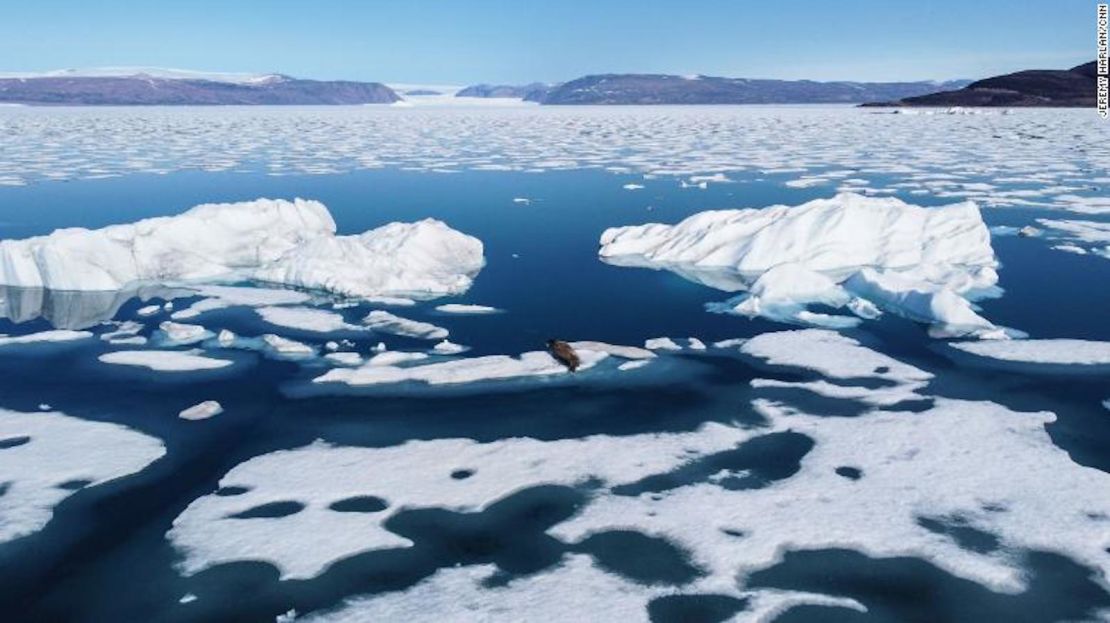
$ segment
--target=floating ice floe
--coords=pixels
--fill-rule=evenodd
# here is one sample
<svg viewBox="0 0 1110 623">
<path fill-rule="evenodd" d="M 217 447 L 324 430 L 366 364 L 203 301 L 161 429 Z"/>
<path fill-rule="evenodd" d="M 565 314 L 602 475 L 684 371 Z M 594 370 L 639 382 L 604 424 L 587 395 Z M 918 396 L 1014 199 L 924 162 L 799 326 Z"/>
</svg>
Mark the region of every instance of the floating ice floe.
<svg viewBox="0 0 1110 623">
<path fill-rule="evenodd" d="M 362 321 L 364 325 L 375 331 L 408 337 L 413 337 L 423 339 L 442 339 L 448 336 L 448 330 L 430 323 L 404 318 L 382 310 L 373 310 Z"/>
<path fill-rule="evenodd" d="M 672 339 L 668 337 L 658 337 L 645 340 L 644 348 L 650 350 L 681 350 L 682 348 Z"/>
<path fill-rule="evenodd" d="M 220 480 L 220 488 L 246 491 L 236 495 L 211 494 L 193 501 L 175 521 L 167 537 L 185 555 L 180 566 L 189 575 L 221 563 L 242 560 L 264 560 L 277 566 L 283 578 L 312 578 L 332 563 L 359 552 L 411 546 L 413 542 L 382 527 L 388 518 L 403 509 L 440 507 L 458 510 L 479 510 L 517 491 L 540 484 L 573 485 L 594 477 L 613 484 L 633 481 L 646 474 L 671 470 L 690 458 L 692 452 L 722 451 L 749 436 L 747 431 L 709 423 L 696 433 L 650 434 L 622 437 L 602 436 L 552 441 L 518 438 L 482 443 L 466 439 L 414 441 L 386 448 L 338 447 L 319 441 L 305 447 L 266 454 L 239 464 Z M 298 510 L 285 516 L 238 519 L 235 514 L 280 502 L 292 502 Z M 382 501 L 380 512 L 339 512 L 330 507 L 339 501 L 372 497 Z"/>
<path fill-rule="evenodd" d="M 1081 254 L 1092 253 L 1110 259 L 1110 222 L 1103 222 L 1082 220 L 1038 219 L 1038 222 L 1057 238 L 1062 238 L 1071 242 L 1055 246 L 1056 249 Z M 1075 243 L 1085 243 L 1087 247 L 1082 247 Z"/>
<path fill-rule="evenodd" d="M 908 204 L 895 198 L 874 198 L 845 193 L 791 207 L 781 205 L 758 209 L 709 211 L 696 214 L 675 225 L 652 224 L 611 228 L 602 233 L 599 254 L 604 261 L 617 265 L 671 270 L 680 276 L 721 290 L 746 292 L 725 303 L 712 305 L 710 309 L 795 323 L 842 328 L 859 322 L 857 317 L 813 313 L 807 307 L 813 304 L 847 308 L 864 319 L 878 315 L 878 307 L 934 326 L 937 334 L 1006 337 L 1003 331 L 976 313 L 970 300 L 996 292 L 998 263 L 991 248 L 990 235 L 974 202 L 931 208 Z"/>
<path fill-rule="evenodd" d="M 153 218 L 94 230 L 76 228 L 60 229 L 47 236 L 0 241 L 0 284 L 61 290 L 98 291 L 120 290 L 143 283 L 257 280 L 350 296 L 375 296 L 401 294 L 431 297 L 465 292 L 484 263 L 482 242 L 431 219 L 410 223 L 391 223 L 356 236 L 335 236 L 336 225 L 322 203 L 297 199 L 293 201 L 261 199 L 242 203 L 199 205 L 177 216 Z"/>
<path fill-rule="evenodd" d="M 872 388 L 832 383 L 824 379 L 809 381 L 784 381 L 772 379 L 753 379 L 752 387 L 797 388 L 833 398 L 853 399 L 877 405 L 892 405 L 909 399 L 920 398 L 917 392 L 928 384 L 934 375 L 863 346 L 856 340 L 830 330 L 814 329 L 761 333 L 741 343 L 740 352 L 770 365 L 809 370 L 828 378 L 843 380 L 871 379 L 883 383 L 879 388 Z"/>
<path fill-rule="evenodd" d="M 1028 575 L 1015 551 L 1029 549 L 1059 552 L 1099 571 L 1104 583 L 1110 568 L 1103 549 L 1108 543 L 1104 519 L 1110 511 L 1110 501 L 1101 492 L 1110 482 L 1106 473 L 1076 464 L 1048 438 L 1043 426 L 1055 419 L 1050 413 L 1016 413 L 992 403 L 936 399 L 934 407 L 920 413 L 873 411 L 855 418 L 805 414 L 764 400 L 755 404 L 771 421 L 773 429 L 808 436 L 815 444 L 799 463 L 798 473 L 761 487 L 728 489 L 707 478 L 676 488 L 640 487 L 641 493 L 599 496 L 576 516 L 553 527 L 548 533 L 571 542 L 605 530 L 626 529 L 663 537 L 688 550 L 711 577 L 700 588 L 730 591 L 749 572 L 772 565 L 789 549 L 851 548 L 872 556 L 909 556 L 924 559 L 948 572 L 998 591 L 1022 591 Z M 974 546 L 964 541 L 964 533 L 979 537 Z M 837 472 L 851 466 L 855 479 Z"/>
<path fill-rule="evenodd" d="M 488 306 L 472 304 L 443 304 L 435 307 L 437 311 L 450 314 L 471 315 L 497 313 L 501 311 L 500 309 Z"/>
<path fill-rule="evenodd" d="M 185 345 L 197 343 L 212 337 L 213 334 L 202 326 L 189 324 L 178 323 L 171 321 L 165 321 L 159 324 L 160 335 L 159 336 L 162 342 L 167 345 Z"/>
<path fill-rule="evenodd" d="M 0 334 L 0 346 L 54 343 L 68 342 L 87 339 L 93 336 L 92 332 L 61 329 L 56 329 L 15 336 L 11 336 Z"/>
<path fill-rule="evenodd" d="M 55 506 L 78 490 L 138 472 L 163 455 L 166 449 L 159 440 L 117 424 L 88 421 L 55 412 L 24 413 L 0 409 L 0 478 L 3 492 L 0 496 L 0 544 L 38 531 L 50 520 Z"/>
<path fill-rule="evenodd" d="M 493 355 L 413 365 L 398 366 L 427 356 L 422 353 L 405 353 L 394 351 L 386 351 L 369 360 L 365 365 L 357 368 L 333 369 L 314 379 L 313 383 L 341 383 L 353 386 L 368 386 L 415 382 L 431 385 L 454 385 L 488 381 L 569 374 L 567 367 L 545 351 L 529 351 L 514 357 L 506 355 Z M 654 358 L 655 354 L 648 350 L 599 342 L 573 342 L 572 346 L 580 358 L 579 372 L 588 370 L 609 356 L 636 361 Z M 435 354 L 454 354 L 436 351 Z"/>
<path fill-rule="evenodd" d="M 176 321 L 195 317 L 207 312 L 234 306 L 263 307 L 282 305 L 289 305 L 307 302 L 312 299 L 308 294 L 294 290 L 259 287 L 252 287 L 217 285 L 192 285 L 186 292 L 205 297 L 186 308 L 173 312 L 171 317 Z"/>
<path fill-rule="evenodd" d="M 1074 366 L 1110 366 L 1110 342 L 1075 339 L 1024 339 L 999 342 L 952 342 L 950 346 L 964 352 L 983 357 L 1009 362 Z"/>
<path fill-rule="evenodd" d="M 269 306 L 256 308 L 256 313 L 266 322 L 273 325 L 317 333 L 330 333 L 342 331 L 361 331 L 365 328 L 346 322 L 341 314 L 321 309 L 305 307 Z"/>
<path fill-rule="evenodd" d="M 432 351 L 437 354 L 444 355 L 455 355 L 469 350 L 469 347 L 454 343 L 445 339 L 433 345 Z"/>
<path fill-rule="evenodd" d="M 314 356 L 316 353 L 316 349 L 308 344 L 273 334 L 264 334 L 261 338 L 265 346 L 275 353 L 282 356 L 289 357 L 298 358 Z"/>
<path fill-rule="evenodd" d="M 179 414 L 180 418 L 194 421 L 208 419 L 222 413 L 223 409 L 222 405 L 217 401 L 213 400 L 207 400 L 182 410 Z"/>
<path fill-rule="evenodd" d="M 355 367 L 361 365 L 364 360 L 360 354 L 353 352 L 334 352 L 324 355 L 324 359 L 338 365 Z"/>
<path fill-rule="evenodd" d="M 204 356 L 195 351 L 151 350 L 122 350 L 103 354 L 98 357 L 99 361 L 109 364 L 142 367 L 159 372 L 183 372 L 220 369 L 232 365 L 234 361 Z"/>
</svg>

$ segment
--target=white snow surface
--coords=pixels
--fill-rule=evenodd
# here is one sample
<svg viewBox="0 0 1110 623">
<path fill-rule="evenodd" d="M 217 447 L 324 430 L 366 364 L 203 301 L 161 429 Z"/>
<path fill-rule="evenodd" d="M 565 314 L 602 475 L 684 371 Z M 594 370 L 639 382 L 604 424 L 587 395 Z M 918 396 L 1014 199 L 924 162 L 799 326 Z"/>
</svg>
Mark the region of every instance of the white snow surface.
<svg viewBox="0 0 1110 623">
<path fill-rule="evenodd" d="M 59 229 L 49 235 L 25 239 L 0 241 L 0 284 L 61 290 L 111 291 L 149 282 L 196 282 L 251 279 L 357 297 L 402 294 L 426 298 L 465 292 L 484 263 L 482 243 L 431 218 L 414 223 L 391 223 L 356 236 L 335 236 L 336 225 L 324 205 L 316 201 L 260 199 L 241 203 L 199 205 L 177 216 L 159 217 L 93 230 L 78 228 Z"/>
<path fill-rule="evenodd" d="M 54 412 L 24 413 L 0 409 L 0 440 L 30 438 L 24 443 L 0 449 L 0 482 L 6 487 L 0 502 L 0 544 L 38 531 L 51 519 L 54 507 L 76 491 L 60 486 L 66 483 L 82 480 L 90 481 L 86 486 L 93 486 L 138 472 L 163 455 L 166 451 L 161 441 L 117 424 L 89 421 Z"/>
<path fill-rule="evenodd" d="M 207 400 L 182 410 L 179 414 L 180 418 L 188 420 L 202 420 L 211 418 L 223 412 L 223 407 L 218 401 L 212 400 Z"/>
<path fill-rule="evenodd" d="M 671 270 L 684 277 L 726 291 L 748 291 L 717 309 L 799 323 L 844 327 L 857 323 L 859 319 L 808 313 L 805 306 L 816 303 L 837 307 L 849 306 L 857 296 L 902 315 L 944 327 L 951 334 L 985 333 L 998 330 L 972 310 L 966 297 L 996 285 L 998 264 L 990 243 L 990 235 L 977 206 L 970 202 L 927 208 L 897 200 L 842 193 L 831 198 L 814 200 L 797 206 L 779 205 L 756 209 L 722 210 L 698 213 L 674 225 L 654 224 L 610 228 L 601 235 L 599 254 L 605 261 L 619 265 Z"/>
<path fill-rule="evenodd" d="M 465 315 L 470 314 L 488 314 L 501 312 L 501 310 L 495 307 L 473 304 L 456 304 L 452 303 L 439 305 L 434 308 L 438 311 L 445 313 Z"/>
<path fill-rule="evenodd" d="M 364 325 L 375 331 L 402 336 L 426 339 L 442 339 L 448 336 L 448 330 L 430 323 L 404 318 L 383 310 L 373 310 L 362 321 Z"/>
<path fill-rule="evenodd" d="M 1070 365 L 1110 365 L 1110 342 L 1075 339 L 1025 339 L 1017 340 L 978 342 L 957 342 L 949 344 L 954 348 L 976 355 L 1004 361 L 1047 364 Z"/>
<path fill-rule="evenodd" d="M 318 333 L 330 333 L 340 331 L 359 331 L 365 328 L 345 322 L 342 315 L 331 311 L 308 307 L 268 306 L 255 308 L 256 313 L 266 322 L 273 325 Z"/>
<path fill-rule="evenodd" d="M 143 367 L 159 372 L 182 372 L 217 369 L 232 365 L 233 361 L 205 356 L 196 351 L 152 350 L 121 350 L 103 354 L 98 357 L 99 361 L 110 364 Z"/>
<path fill-rule="evenodd" d="M 0 334 L 0 346 L 66 342 L 91 338 L 93 334 L 87 331 L 82 331 L 63 329 L 54 329 L 34 333 L 15 336 L 11 336 Z"/>
</svg>

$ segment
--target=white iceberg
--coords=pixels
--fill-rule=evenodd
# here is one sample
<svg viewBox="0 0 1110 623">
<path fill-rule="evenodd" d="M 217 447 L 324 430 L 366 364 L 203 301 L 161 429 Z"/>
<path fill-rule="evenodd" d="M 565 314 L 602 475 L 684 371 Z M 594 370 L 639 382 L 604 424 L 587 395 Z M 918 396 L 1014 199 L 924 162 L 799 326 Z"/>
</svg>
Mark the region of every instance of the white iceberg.
<svg viewBox="0 0 1110 623">
<path fill-rule="evenodd" d="M 256 280 L 359 297 L 405 294 L 424 298 L 465 292 L 484 263 L 482 243 L 431 218 L 414 223 L 392 223 L 356 236 L 335 236 L 336 225 L 324 205 L 316 201 L 260 199 L 241 203 L 199 205 L 177 216 L 159 217 L 93 230 L 78 228 L 59 229 L 49 235 L 25 239 L 0 241 L 0 285 L 82 291 L 113 291 L 144 283 Z"/>
<path fill-rule="evenodd" d="M 856 301 L 862 298 L 884 309 L 945 328 L 949 334 L 1000 334 L 999 330 L 972 310 L 968 299 L 991 292 L 998 279 L 990 235 L 977 206 L 971 202 L 928 208 L 909 204 L 895 198 L 875 198 L 844 192 L 832 198 L 815 200 L 800 205 L 701 212 L 673 225 L 655 224 L 610 228 L 601 235 L 599 255 L 604 261 L 618 265 L 672 270 L 683 277 L 721 290 L 746 293 L 714 309 L 801 323 L 843 327 L 859 322 L 854 318 L 808 312 L 806 305 L 846 306 L 865 317 L 873 315 L 873 309 Z"/>
</svg>

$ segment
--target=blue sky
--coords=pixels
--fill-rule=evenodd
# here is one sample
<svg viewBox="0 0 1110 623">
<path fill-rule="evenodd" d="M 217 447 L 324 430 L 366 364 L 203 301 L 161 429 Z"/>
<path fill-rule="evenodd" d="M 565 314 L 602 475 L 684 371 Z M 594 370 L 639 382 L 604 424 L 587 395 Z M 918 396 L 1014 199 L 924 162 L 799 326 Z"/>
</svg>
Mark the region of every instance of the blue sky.
<svg viewBox="0 0 1110 623">
<path fill-rule="evenodd" d="M 900 2 L 872 0 L 761 2 L 738 0 L 569 0 L 553 1 L 506 0 L 298 1 L 222 0 L 140 1 L 102 0 L 5 0 L 0 28 L 0 71 L 34 71 L 74 67 L 136 65 L 224 71 L 279 72 L 301 77 L 435 83 L 560 81 L 591 73 L 618 72 L 698 73 L 742 77 L 884 80 L 975 78 L 1025 68 L 1068 67 L 1094 58 L 1094 0 L 977 0 Z"/>
</svg>

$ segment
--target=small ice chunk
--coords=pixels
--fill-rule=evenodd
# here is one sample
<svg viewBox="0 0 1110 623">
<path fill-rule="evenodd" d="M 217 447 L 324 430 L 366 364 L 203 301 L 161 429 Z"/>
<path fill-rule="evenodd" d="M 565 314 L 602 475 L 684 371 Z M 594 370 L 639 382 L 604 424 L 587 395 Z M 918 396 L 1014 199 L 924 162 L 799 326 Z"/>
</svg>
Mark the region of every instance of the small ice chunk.
<svg viewBox="0 0 1110 623">
<path fill-rule="evenodd" d="M 165 321 L 159 324 L 159 328 L 168 343 L 176 345 L 183 345 L 192 344 L 207 339 L 213 334 L 203 327 L 198 325 L 184 324 L 171 321 Z"/>
<path fill-rule="evenodd" d="M 633 360 L 631 361 L 627 361 L 618 365 L 618 370 L 623 371 L 627 371 L 636 369 L 640 368 L 649 364 L 651 362 L 648 360 Z"/>
<path fill-rule="evenodd" d="M 699 338 L 691 337 L 687 339 L 689 349 L 698 350 L 706 350 L 706 345 Z"/>
<path fill-rule="evenodd" d="M 187 408 L 183 410 L 179 413 L 179 417 L 186 420 L 201 420 L 210 418 L 223 412 L 223 408 L 221 404 L 214 400 L 207 400 Z"/>
<path fill-rule="evenodd" d="M 445 313 L 466 315 L 467 314 L 488 314 L 501 312 L 498 308 L 488 306 L 472 304 L 443 304 L 435 307 L 436 310 Z"/>
<path fill-rule="evenodd" d="M 470 349 L 465 346 L 451 342 L 451 341 L 445 339 L 436 344 L 432 349 L 435 354 L 446 355 L 452 355 L 459 354 Z"/>
<path fill-rule="evenodd" d="M 354 367 L 362 365 L 363 359 L 358 353 L 352 352 L 332 352 L 324 355 L 324 358 L 329 361 L 338 365 Z"/>
<path fill-rule="evenodd" d="M 272 334 L 264 334 L 262 337 L 264 343 L 271 349 L 279 354 L 298 357 L 315 355 L 315 350 L 313 347 L 298 341 Z"/>
<path fill-rule="evenodd" d="M 645 341 L 644 348 L 651 350 L 681 350 L 681 347 L 675 341 L 668 337 L 659 337 L 657 338 L 652 338 Z"/>
<path fill-rule="evenodd" d="M 136 312 L 136 314 L 141 317 L 146 317 L 154 315 L 159 313 L 162 311 L 162 307 L 159 305 L 150 305 L 139 308 Z"/>
<path fill-rule="evenodd" d="M 622 186 L 623 189 L 628 190 L 637 190 L 645 188 L 643 185 L 634 183 L 627 183 Z"/>
<path fill-rule="evenodd" d="M 362 320 L 365 325 L 376 331 L 402 336 L 426 339 L 442 339 L 447 337 L 449 330 L 429 323 L 407 319 L 382 310 L 373 310 Z"/>
<path fill-rule="evenodd" d="M 225 347 L 230 345 L 234 343 L 236 336 L 233 332 L 227 329 L 222 329 L 217 336 L 217 340 L 220 345 Z"/>
</svg>

